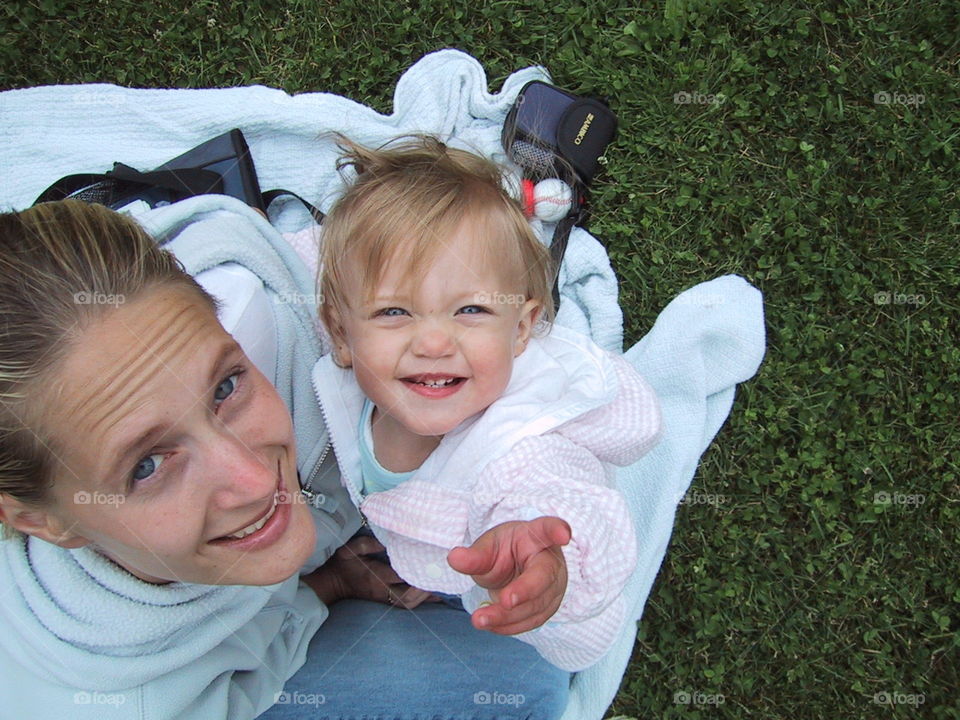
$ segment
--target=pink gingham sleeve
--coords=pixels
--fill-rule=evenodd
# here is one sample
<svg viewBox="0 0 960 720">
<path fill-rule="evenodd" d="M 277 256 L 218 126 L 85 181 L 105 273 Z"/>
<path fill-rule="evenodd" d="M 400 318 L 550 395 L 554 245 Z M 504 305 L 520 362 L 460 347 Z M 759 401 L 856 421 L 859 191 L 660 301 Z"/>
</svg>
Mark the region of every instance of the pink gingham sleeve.
<svg viewBox="0 0 960 720">
<path fill-rule="evenodd" d="M 559 434 L 553 433 L 525 439 L 485 469 L 484 478 L 476 488 L 469 523 L 469 538 L 471 542 L 491 528 L 505 522 L 542 516 L 559 516 L 571 526 L 571 540 L 562 550 L 567 570 L 567 588 L 559 608 L 547 624 L 520 637 L 536 647 L 544 657 L 563 669 L 576 670 L 589 666 L 603 655 L 617 636 L 624 614 L 622 590 L 637 561 L 636 541 L 632 521 L 622 494 L 613 487 L 613 478 L 594 455 Z"/>
<path fill-rule="evenodd" d="M 544 657 L 563 669 L 579 670 L 597 661 L 617 638 L 624 620 L 625 606 L 622 591 L 637 562 L 636 535 L 624 497 L 615 487 L 614 472 L 603 464 L 627 465 L 639 459 L 655 445 L 661 434 L 661 418 L 658 400 L 650 385 L 620 356 L 612 356 L 619 386 L 614 400 L 545 435 L 527 438 L 485 469 L 483 478 L 475 489 L 469 525 L 471 540 L 502 522 L 548 515 L 562 518 L 571 526 L 572 541 L 562 549 L 567 566 L 568 586 L 560 607 L 547 624 L 520 637 L 535 646 Z"/>
<path fill-rule="evenodd" d="M 563 425 L 555 431 L 576 444 L 588 449 L 602 461 L 621 466 L 632 464 L 656 445 L 661 435 L 661 415 L 659 401 L 651 386 L 622 356 L 609 354 L 615 368 L 619 387 L 615 400 Z"/>
</svg>

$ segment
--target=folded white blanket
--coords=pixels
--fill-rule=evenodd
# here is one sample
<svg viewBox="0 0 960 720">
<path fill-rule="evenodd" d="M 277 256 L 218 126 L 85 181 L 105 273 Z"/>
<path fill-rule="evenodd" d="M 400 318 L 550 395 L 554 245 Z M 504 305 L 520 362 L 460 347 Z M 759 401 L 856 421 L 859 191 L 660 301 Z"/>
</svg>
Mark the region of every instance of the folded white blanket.
<svg viewBox="0 0 960 720">
<path fill-rule="evenodd" d="M 263 190 L 282 187 L 295 192 L 326 210 L 343 184 L 335 169 L 336 148 L 326 133 L 339 131 L 362 143 L 377 145 L 403 134 L 427 133 L 505 162 L 499 136 L 505 115 L 522 86 L 532 80 L 550 80 L 544 68 L 530 67 L 510 75 L 498 93 L 489 94 L 484 70 L 474 58 L 452 49 L 426 55 L 399 78 L 394 97 L 394 112 L 386 116 L 341 96 L 324 93 L 294 95 L 261 86 L 203 90 L 131 89 L 102 84 L 42 87 L 0 92 L 0 164 L 5 180 L 0 192 L 0 203 L 16 210 L 26 207 L 54 181 L 68 174 L 107 171 L 116 160 L 142 170 L 151 169 L 232 127 L 240 127 L 249 143 Z M 571 300 L 559 309 L 562 323 L 591 335 L 603 348 L 621 350 L 622 316 L 616 302 L 616 279 L 602 246 L 586 232 L 574 232 L 566 252 L 568 263 L 561 280 Z M 310 217 L 291 204 L 275 223 L 284 230 L 299 230 Z M 545 226 L 541 235 L 546 243 L 552 236 L 552 226 Z"/>
<path fill-rule="evenodd" d="M 503 119 L 520 86 L 533 79 L 548 79 L 543 68 L 527 68 L 508 77 L 499 93 L 489 94 L 484 70 L 475 59 L 453 49 L 426 55 L 399 79 L 393 115 L 383 115 L 339 96 L 317 93 L 295 96 L 263 87 L 210 90 L 133 90 L 104 85 L 44 87 L 0 93 L 0 165 L 5 179 L 0 191 L 0 203 L 18 209 L 28 206 L 41 191 L 61 176 L 78 172 L 103 172 L 117 160 L 141 169 L 149 169 L 228 129 L 240 126 L 249 142 L 263 188 L 286 187 L 327 208 L 342 184 L 333 169 L 335 155 L 331 140 L 318 137 L 325 131 L 339 130 L 364 143 L 379 143 L 401 134 L 426 131 L 503 160 L 498 138 Z M 657 449 L 618 476 L 633 509 L 641 558 L 628 587 L 633 617 L 638 620 L 669 541 L 675 508 L 692 478 L 698 459 L 729 413 L 736 384 L 752 377 L 765 351 L 761 294 L 740 278 L 729 276 L 696 287 L 671 302 L 649 334 L 625 355 L 656 389 L 661 401 L 665 434 Z M 603 347 L 620 350 L 622 323 L 614 275 L 602 246 L 585 231 L 573 232 L 561 276 L 562 301 L 557 323 L 585 332 Z M 614 650 L 596 665 L 574 676 L 565 720 L 600 719 L 615 694 L 635 640 L 635 626 L 629 622 Z M 280 214 L 279 225 L 289 231 L 302 226 L 295 209 Z"/>
</svg>

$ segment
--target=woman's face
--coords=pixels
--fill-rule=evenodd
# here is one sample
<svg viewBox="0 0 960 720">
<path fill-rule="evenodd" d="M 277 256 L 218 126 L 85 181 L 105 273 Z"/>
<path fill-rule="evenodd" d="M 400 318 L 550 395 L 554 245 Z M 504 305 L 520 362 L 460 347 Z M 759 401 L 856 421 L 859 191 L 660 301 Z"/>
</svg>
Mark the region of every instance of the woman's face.
<svg viewBox="0 0 960 720">
<path fill-rule="evenodd" d="M 291 415 L 268 380 L 255 367 L 201 299 L 185 289 L 164 287 L 148 290 L 133 301 L 111 309 L 83 331 L 43 395 L 41 425 L 49 436 L 57 460 L 51 503 L 44 508 L 53 541 L 71 548 L 90 543 L 136 576 L 151 582 L 178 581 L 211 584 L 269 585 L 292 576 L 312 552 L 316 533 L 307 507 L 300 499 Z"/>
</svg>

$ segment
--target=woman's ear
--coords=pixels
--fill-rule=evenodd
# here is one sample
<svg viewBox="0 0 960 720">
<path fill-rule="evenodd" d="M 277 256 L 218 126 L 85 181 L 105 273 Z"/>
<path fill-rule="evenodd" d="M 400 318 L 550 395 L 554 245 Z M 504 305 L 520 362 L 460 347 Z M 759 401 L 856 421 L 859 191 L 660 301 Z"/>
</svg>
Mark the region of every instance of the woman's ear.
<svg viewBox="0 0 960 720">
<path fill-rule="evenodd" d="M 514 357 L 519 356 L 524 351 L 542 310 L 542 304 L 537 300 L 530 299 L 526 301 L 521 310 L 518 322 L 518 331 L 516 340 Z"/>
<path fill-rule="evenodd" d="M 79 548 L 91 542 L 87 539 L 70 531 L 72 527 L 65 527 L 55 513 L 48 509 L 21 501 L 5 493 L 0 493 L 0 521 L 5 525 L 22 533 L 36 537 L 64 548 Z"/>
</svg>

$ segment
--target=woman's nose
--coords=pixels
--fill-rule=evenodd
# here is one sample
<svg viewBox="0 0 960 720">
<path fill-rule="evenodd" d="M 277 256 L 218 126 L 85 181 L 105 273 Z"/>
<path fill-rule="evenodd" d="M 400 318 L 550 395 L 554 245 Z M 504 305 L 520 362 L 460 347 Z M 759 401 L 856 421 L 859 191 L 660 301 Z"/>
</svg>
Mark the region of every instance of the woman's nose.
<svg viewBox="0 0 960 720">
<path fill-rule="evenodd" d="M 225 506 L 246 504 L 269 496 L 278 485 L 278 465 L 275 461 L 272 465 L 268 459 L 255 452 L 251 444 L 234 434 L 228 426 L 221 426 L 212 445 L 208 447 L 205 478 L 217 492 L 221 502 Z"/>
<path fill-rule="evenodd" d="M 421 357 L 438 358 L 453 354 L 456 346 L 456 339 L 451 328 L 442 323 L 426 323 L 417 328 L 411 346 L 412 352 Z"/>
</svg>

